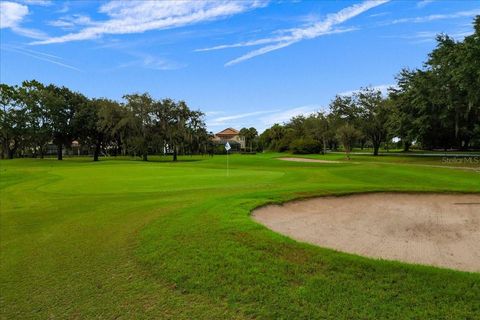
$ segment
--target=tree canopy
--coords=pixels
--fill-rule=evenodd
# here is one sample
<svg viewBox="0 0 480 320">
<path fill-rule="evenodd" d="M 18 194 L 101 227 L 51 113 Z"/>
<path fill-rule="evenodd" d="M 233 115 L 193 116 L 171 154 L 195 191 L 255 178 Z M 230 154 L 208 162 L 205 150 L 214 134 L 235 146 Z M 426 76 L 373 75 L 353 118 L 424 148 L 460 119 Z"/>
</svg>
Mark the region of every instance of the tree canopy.
<svg viewBox="0 0 480 320">
<path fill-rule="evenodd" d="M 184 101 L 176 101 L 169 99 L 156 100 L 147 93 L 125 95 L 122 102 L 102 98 L 90 99 L 65 87 L 59 87 L 53 84 L 45 85 L 33 80 L 24 82 L 19 86 L 0 85 L 0 136 L 2 158 L 18 156 L 45 156 L 47 146 L 55 145 L 58 159 L 63 159 L 64 148 L 70 148 L 73 141 L 77 141 L 81 148 L 97 161 L 101 153 L 114 155 L 123 154 L 139 155 L 146 161 L 150 153 L 172 154 L 175 162 L 179 153 L 206 153 L 210 136 L 206 129 L 202 112 L 190 109 Z"/>
</svg>

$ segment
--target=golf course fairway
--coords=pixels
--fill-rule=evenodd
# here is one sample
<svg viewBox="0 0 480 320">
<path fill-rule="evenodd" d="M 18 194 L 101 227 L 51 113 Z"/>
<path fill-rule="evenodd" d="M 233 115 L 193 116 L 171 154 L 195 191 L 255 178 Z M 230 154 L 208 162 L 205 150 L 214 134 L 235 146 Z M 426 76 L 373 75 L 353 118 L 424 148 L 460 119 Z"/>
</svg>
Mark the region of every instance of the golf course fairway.
<svg viewBox="0 0 480 320">
<path fill-rule="evenodd" d="M 176 164 L 169 158 L 152 157 L 148 162 L 114 158 L 93 163 L 90 158 L 72 158 L 61 161 L 50 159 L 21 159 L 0 161 L 0 233 L 1 319 L 8 319 L 266 319 L 476 319 L 480 313 L 480 274 L 362 257 L 295 241 L 268 229 L 249 217 L 252 210 L 263 205 L 316 196 L 376 192 L 480 193 L 480 175 L 478 171 L 426 166 L 440 163 L 439 159 L 404 159 L 365 161 L 372 157 L 352 158 L 352 163 L 318 163 L 279 161 L 280 154 L 230 155 L 228 177 L 225 156 L 203 157 L 181 157 Z M 323 159 L 340 160 L 341 155 Z"/>
</svg>

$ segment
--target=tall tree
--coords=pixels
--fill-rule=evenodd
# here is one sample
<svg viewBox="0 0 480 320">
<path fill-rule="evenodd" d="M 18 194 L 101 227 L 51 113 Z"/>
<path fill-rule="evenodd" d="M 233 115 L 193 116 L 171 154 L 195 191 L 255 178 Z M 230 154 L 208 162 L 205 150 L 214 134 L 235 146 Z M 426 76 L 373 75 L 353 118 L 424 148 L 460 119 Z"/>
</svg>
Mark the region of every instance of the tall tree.
<svg viewBox="0 0 480 320">
<path fill-rule="evenodd" d="M 251 128 L 242 128 L 239 133 L 241 135 L 240 136 L 244 137 L 245 141 L 245 149 L 246 149 L 248 145 L 250 148 L 250 152 L 254 151 L 253 150 L 253 144 L 258 136 L 258 131 L 253 127 L 249 127 Z"/>
<path fill-rule="evenodd" d="M 329 130 L 330 126 L 327 117 L 323 113 L 319 112 L 309 116 L 305 121 L 305 124 L 307 135 L 313 138 L 316 142 L 322 146 L 322 153 L 325 154 L 327 146 L 327 141 L 329 137 Z"/>
<path fill-rule="evenodd" d="M 22 101 L 19 96 L 19 91 L 18 87 L 10 86 L 1 83 L 0 88 L 0 103 L 1 107 L 0 112 L 0 126 L 1 154 L 4 159 L 6 155 L 10 160 L 14 157 L 21 144 L 25 139 L 28 126 L 27 117 L 27 111 Z"/>
<path fill-rule="evenodd" d="M 28 124 L 28 140 L 29 140 L 33 150 L 33 156 L 36 157 L 38 153 L 42 159 L 43 158 L 48 144 L 52 138 L 52 130 L 50 122 L 47 115 L 47 109 L 45 103 L 46 90 L 44 85 L 34 79 L 30 81 L 24 81 L 19 89 L 19 95 L 27 110 Z"/>
<path fill-rule="evenodd" d="M 116 101 L 107 99 L 100 99 L 100 107 L 98 110 L 98 119 L 97 126 L 99 131 L 104 132 L 105 146 L 110 146 L 115 156 L 119 154 L 125 154 L 125 138 L 127 134 L 128 117 L 126 108 Z"/>
<path fill-rule="evenodd" d="M 382 96 L 381 91 L 370 88 L 364 88 L 355 94 L 361 114 L 361 127 L 364 134 L 372 143 L 374 150 L 374 155 L 377 156 L 381 143 L 385 142 L 388 132 L 388 121 L 390 112 L 386 101 Z"/>
<path fill-rule="evenodd" d="M 172 104 L 170 121 L 169 124 L 169 130 L 170 134 L 169 141 L 173 151 L 173 161 L 177 161 L 177 157 L 182 146 L 182 145 L 188 138 L 187 122 L 190 120 L 191 112 L 187 105 L 184 101 L 180 101 Z"/>
<path fill-rule="evenodd" d="M 130 130 L 129 144 L 133 147 L 134 151 L 142 155 L 142 161 L 148 161 L 148 154 L 149 146 L 152 140 L 153 120 L 153 107 L 154 101 L 148 93 L 136 94 L 125 95 L 124 98 L 126 101 L 126 107 L 129 112 L 127 116 L 128 127 Z"/>
<path fill-rule="evenodd" d="M 118 103 L 112 100 L 101 98 L 103 99 L 92 99 L 87 102 L 75 113 L 74 124 L 78 136 L 81 140 L 82 144 L 93 146 L 93 155 L 94 161 L 98 161 L 102 148 L 107 147 L 110 142 L 114 140 L 117 129 L 121 120 L 121 116 L 118 109 Z"/>
<path fill-rule="evenodd" d="M 343 125 L 348 124 L 359 129 L 362 125 L 362 110 L 358 103 L 356 94 L 352 94 L 348 95 L 336 95 L 334 99 L 329 103 L 330 112 L 328 118 L 331 127 L 336 128 L 331 133 L 331 135 L 335 136 L 335 130 Z M 358 141 L 359 140 L 362 151 L 367 140 L 365 136 L 360 132 L 359 133 Z M 331 141 L 332 147 L 335 147 L 336 142 L 334 138 Z"/>
<path fill-rule="evenodd" d="M 13 120 L 11 114 L 11 110 L 13 109 L 16 97 L 15 88 L 11 86 L 4 84 L 0 84 L 0 107 L 1 105 L 0 114 L 0 128 L 1 150 L 1 158 L 3 159 L 10 155 L 10 148 L 11 138 L 13 134 L 12 129 L 14 125 Z"/>
<path fill-rule="evenodd" d="M 342 144 L 343 145 L 347 160 L 350 160 L 350 153 L 356 140 L 357 140 L 360 135 L 360 132 L 351 125 L 350 124 L 346 124 L 338 128 L 337 133 L 338 139 Z"/>
<path fill-rule="evenodd" d="M 80 93 L 70 91 L 67 87 L 58 87 L 51 84 L 45 88 L 45 106 L 48 120 L 51 126 L 53 142 L 57 145 L 57 160 L 63 160 L 63 148 L 70 145 L 75 136 L 74 127 L 72 122 L 76 111 L 88 100 Z"/>
</svg>

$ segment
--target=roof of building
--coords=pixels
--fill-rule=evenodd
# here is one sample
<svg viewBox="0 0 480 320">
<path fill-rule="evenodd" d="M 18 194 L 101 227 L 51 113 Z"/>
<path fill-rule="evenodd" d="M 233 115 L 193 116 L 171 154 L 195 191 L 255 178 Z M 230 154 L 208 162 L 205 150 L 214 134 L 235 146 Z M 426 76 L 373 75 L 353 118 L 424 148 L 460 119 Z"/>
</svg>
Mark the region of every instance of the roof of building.
<svg viewBox="0 0 480 320">
<path fill-rule="evenodd" d="M 233 128 L 227 128 L 215 134 L 218 135 L 238 135 L 239 133 L 239 131 Z"/>
</svg>

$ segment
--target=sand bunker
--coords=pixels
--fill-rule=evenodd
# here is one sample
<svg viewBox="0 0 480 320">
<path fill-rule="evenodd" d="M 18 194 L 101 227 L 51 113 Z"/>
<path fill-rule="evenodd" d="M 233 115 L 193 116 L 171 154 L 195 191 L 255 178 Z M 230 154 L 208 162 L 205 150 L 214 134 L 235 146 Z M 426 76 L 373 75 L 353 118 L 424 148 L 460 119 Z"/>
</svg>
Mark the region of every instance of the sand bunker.
<svg viewBox="0 0 480 320">
<path fill-rule="evenodd" d="M 322 163 L 344 163 L 340 161 L 325 160 L 315 159 L 303 158 L 287 157 L 283 157 L 281 158 L 277 158 L 277 159 L 285 161 L 301 162 L 305 162 Z"/>
<path fill-rule="evenodd" d="M 375 193 L 338 197 L 325 197 L 291 202 L 283 205 L 271 205 L 257 209 L 253 213 L 254 219 L 273 230 L 299 240 L 342 251 L 371 257 L 444 267 L 461 270 L 480 272 L 480 195 L 426 194 Z"/>
</svg>

